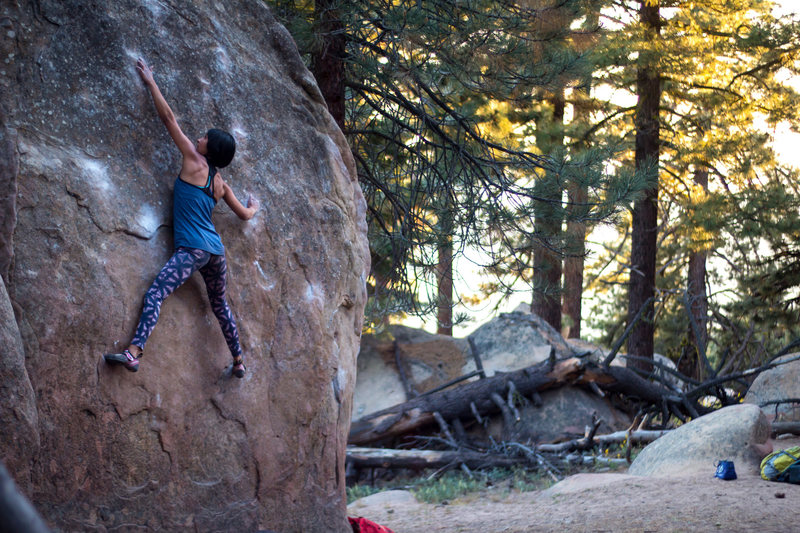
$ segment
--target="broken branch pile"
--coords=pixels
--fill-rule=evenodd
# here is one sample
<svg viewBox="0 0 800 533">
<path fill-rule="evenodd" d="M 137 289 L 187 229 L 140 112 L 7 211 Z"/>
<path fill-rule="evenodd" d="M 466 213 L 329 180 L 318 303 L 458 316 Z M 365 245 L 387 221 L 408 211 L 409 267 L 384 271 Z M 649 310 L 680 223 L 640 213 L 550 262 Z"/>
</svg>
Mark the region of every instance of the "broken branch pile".
<svg viewBox="0 0 800 533">
<path fill-rule="evenodd" d="M 461 450 L 454 451 L 424 450 L 415 449 L 405 450 L 348 446 L 347 451 L 347 460 L 354 468 L 387 468 L 391 469 L 402 468 L 415 469 L 438 468 L 454 465 L 465 464 L 468 468 L 510 467 L 530 464 L 534 466 L 538 464 L 535 454 L 559 454 L 565 452 L 588 450 L 595 445 L 604 446 L 628 442 L 639 443 L 650 443 L 663 435 L 670 430 L 638 430 L 616 432 L 612 434 L 595 436 L 591 439 L 582 438 L 556 444 L 545 444 L 530 448 L 514 443 L 507 444 L 527 453 L 507 454 Z"/>
<path fill-rule="evenodd" d="M 407 469 L 448 468 L 461 465 L 461 469 L 520 466 L 540 468 L 556 479 L 561 476 L 555 464 L 609 464 L 630 462 L 631 445 L 651 443 L 665 433 L 672 416 L 684 421 L 737 401 L 723 388 L 723 384 L 755 376 L 767 369 L 796 360 L 800 355 L 779 362 L 774 359 L 759 367 L 727 376 L 712 376 L 706 383 L 693 380 L 674 370 L 654 364 L 657 369 L 676 377 L 685 384 L 689 392 L 683 392 L 654 373 L 644 377 L 634 369 L 610 365 L 611 356 L 600 364 L 580 355 L 558 361 L 551 355 L 551 360 L 519 370 L 487 377 L 482 373 L 476 372 L 399 404 L 364 417 L 352 423 L 348 443 L 347 458 L 348 470 L 367 468 Z M 535 444 L 515 442 L 508 430 L 521 420 L 517 405 L 531 402 L 539 407 L 542 403 L 539 393 L 565 386 L 583 387 L 602 397 L 611 395 L 629 408 L 630 413 L 638 413 L 628 430 L 605 435 L 595 435 L 602 421 L 595 417 L 582 438 L 561 442 Z M 488 418 L 502 416 L 504 431 L 502 442 L 476 446 L 466 434 L 466 424 L 485 427 Z M 401 437 L 413 437 L 418 441 L 428 441 L 446 449 L 415 449 L 369 448 L 368 445 L 391 445 Z M 609 458 L 598 452 L 612 445 L 624 445 L 624 458 Z M 773 431 L 800 433 L 800 424 L 776 424 Z M 648 422 L 660 416 L 661 430 L 647 430 Z M 479 373 L 482 379 L 463 382 Z M 715 407 L 709 407 L 709 397 L 716 401 Z"/>
<path fill-rule="evenodd" d="M 351 426 L 348 443 L 360 446 L 385 440 L 419 431 L 426 427 L 436 424 L 439 417 L 445 421 L 450 421 L 474 418 L 480 423 L 484 417 L 500 413 L 508 422 L 519 418 L 514 402 L 516 395 L 530 397 L 534 404 L 540 404 L 539 392 L 567 385 L 586 386 L 598 394 L 615 393 L 647 403 L 662 406 L 681 418 L 694 415 L 701 406 L 693 406 L 681 395 L 657 383 L 649 382 L 629 369 L 621 367 L 603 367 L 584 359 L 573 357 L 555 362 L 545 362 L 513 372 L 498 374 L 492 377 L 465 383 L 460 386 L 417 397 L 406 402 L 369 415 L 354 422 Z M 439 420 L 439 428 L 445 430 Z"/>
</svg>

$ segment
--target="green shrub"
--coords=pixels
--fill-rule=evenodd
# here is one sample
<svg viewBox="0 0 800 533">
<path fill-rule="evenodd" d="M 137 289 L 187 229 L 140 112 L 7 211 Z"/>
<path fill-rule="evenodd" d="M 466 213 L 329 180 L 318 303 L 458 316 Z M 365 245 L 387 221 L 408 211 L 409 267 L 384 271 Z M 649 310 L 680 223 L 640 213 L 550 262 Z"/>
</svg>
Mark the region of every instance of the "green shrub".
<svg viewBox="0 0 800 533">
<path fill-rule="evenodd" d="M 486 469 L 469 474 L 458 470 L 449 471 L 440 476 L 429 476 L 399 477 L 379 487 L 367 485 L 356 485 L 347 489 L 347 500 L 348 504 L 356 500 L 384 490 L 401 489 L 410 490 L 419 501 L 436 504 L 451 500 L 472 493 L 484 491 L 506 492 L 511 491 L 524 492 L 546 488 L 552 484 L 552 480 L 538 472 L 520 468 L 509 469 L 503 468 Z"/>
<path fill-rule="evenodd" d="M 346 489 L 347 501 L 348 505 L 354 501 L 359 499 L 376 493 L 381 491 L 382 489 L 378 487 L 374 487 L 369 485 L 355 485 Z"/>
<path fill-rule="evenodd" d="M 439 503 L 453 499 L 471 492 L 478 491 L 486 487 L 485 481 L 478 476 L 471 477 L 462 472 L 449 471 L 439 478 L 425 481 L 412 490 L 416 498 L 420 501 L 428 503 Z"/>
</svg>

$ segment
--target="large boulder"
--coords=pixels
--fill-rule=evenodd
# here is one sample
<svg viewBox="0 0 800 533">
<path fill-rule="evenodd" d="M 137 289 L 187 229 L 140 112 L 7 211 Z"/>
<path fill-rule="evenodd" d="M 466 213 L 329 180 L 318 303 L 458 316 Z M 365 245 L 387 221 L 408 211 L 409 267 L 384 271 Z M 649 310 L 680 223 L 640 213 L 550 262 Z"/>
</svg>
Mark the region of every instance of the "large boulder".
<svg viewBox="0 0 800 533">
<path fill-rule="evenodd" d="M 353 420 L 406 401 L 412 397 L 438 387 L 475 370 L 475 360 L 471 357 L 467 340 L 434 334 L 422 330 L 399 325 L 392 325 L 378 335 L 364 335 L 358 360 L 358 374 L 354 397 Z"/>
<path fill-rule="evenodd" d="M 356 420 L 374 412 L 405 402 L 408 398 L 394 359 L 393 340 L 391 336 L 386 334 L 377 335 L 365 334 L 362 339 L 357 365 L 357 377 L 353 400 L 352 420 Z"/>
<path fill-rule="evenodd" d="M 631 475 L 655 476 L 714 475 L 714 462 L 720 460 L 733 460 L 737 474 L 756 475 L 762 458 L 771 451 L 770 431 L 771 426 L 766 417 L 757 406 L 742 404 L 724 408 L 693 420 L 651 443 L 640 452 L 629 468 Z"/>
<path fill-rule="evenodd" d="M 469 337 L 482 362 L 483 367 L 489 377 L 500 371 L 507 372 L 527 367 L 548 359 L 552 349 L 556 358 L 560 359 L 572 356 L 574 352 L 565 341 L 559 332 L 535 314 L 518 311 L 503 314 L 476 329 Z"/>
<path fill-rule="evenodd" d="M 760 406 L 771 420 L 786 421 L 800 421 L 800 405 L 794 402 L 786 402 L 786 400 L 800 399 L 800 353 L 794 353 L 781 357 L 777 362 L 790 361 L 763 372 L 757 376 L 749 388 L 743 402 Z"/>
<path fill-rule="evenodd" d="M 542 404 L 538 406 L 528 402 L 523 406 L 518 408 L 520 418 L 512 428 L 505 428 L 503 420 L 499 417 L 494 417 L 488 425 L 487 432 L 497 440 L 505 440 L 504 436 L 512 437 L 516 441 L 549 442 L 573 439 L 584 436 L 586 427 L 592 425 L 594 416 L 601 420 L 598 430 L 598 435 L 627 429 L 631 423 L 630 417 L 612 405 L 607 398 L 601 398 L 581 388 L 565 386 L 556 389 L 542 392 L 540 396 Z"/>
<path fill-rule="evenodd" d="M 0 48 L 8 60 L 0 70 L 0 142 L 0 149 L 11 150 L 12 164 L 0 165 L 0 265 L 16 315 L 2 305 L 1 377 L 18 381 L 0 397 L 3 459 L 46 519 L 62 530 L 121 529 L 228 531 L 347 531 L 344 463 L 369 262 L 363 197 L 357 182 L 352 155 L 286 30 L 276 22 L 263 1 L 251 0 L 204 0 L 87 2 L 79 0 L 21 0 L 0 6 Z M 140 55 L 148 60 L 165 95 L 190 139 L 212 126 L 232 130 L 238 141 L 237 158 L 223 173 L 240 198 L 252 193 L 261 200 L 262 210 L 246 224 L 222 205 L 213 219 L 227 247 L 228 299 L 237 318 L 248 369 L 246 380 L 230 379 L 230 355 L 197 276 L 166 300 L 137 375 L 102 364 L 100 353 L 126 345 L 133 334 L 147 287 L 172 252 L 171 189 L 181 160 L 133 66 Z M 17 328 L 21 343 L 6 343 Z"/>
</svg>

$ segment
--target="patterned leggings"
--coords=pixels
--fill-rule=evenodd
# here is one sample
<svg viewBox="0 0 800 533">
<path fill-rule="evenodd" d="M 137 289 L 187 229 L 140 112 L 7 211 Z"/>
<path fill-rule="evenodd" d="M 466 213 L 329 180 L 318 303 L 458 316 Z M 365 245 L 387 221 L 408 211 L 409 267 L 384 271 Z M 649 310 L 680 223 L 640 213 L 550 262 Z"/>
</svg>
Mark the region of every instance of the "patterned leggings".
<svg viewBox="0 0 800 533">
<path fill-rule="evenodd" d="M 158 319 L 163 300 L 189 279 L 194 272 L 199 270 L 205 282 L 212 310 L 217 318 L 228 346 L 233 357 L 237 357 L 242 355 L 236 323 L 226 300 L 226 263 L 224 255 L 214 255 L 206 251 L 192 248 L 179 247 L 159 273 L 144 297 L 144 306 L 135 336 L 131 343 L 143 349 Z"/>
</svg>

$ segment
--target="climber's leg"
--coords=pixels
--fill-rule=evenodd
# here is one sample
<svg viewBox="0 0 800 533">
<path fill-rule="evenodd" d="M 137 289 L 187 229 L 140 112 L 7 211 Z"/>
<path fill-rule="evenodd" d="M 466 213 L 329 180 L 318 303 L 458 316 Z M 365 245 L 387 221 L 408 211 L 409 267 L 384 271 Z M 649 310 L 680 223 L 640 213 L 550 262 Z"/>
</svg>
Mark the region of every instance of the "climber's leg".
<svg viewBox="0 0 800 533">
<path fill-rule="evenodd" d="M 144 298 L 144 305 L 136 332 L 129 348 L 118 354 L 104 354 L 106 362 L 123 364 L 128 370 L 134 371 L 138 370 L 138 360 L 151 333 L 157 322 L 164 299 L 177 289 L 181 285 L 196 271 L 204 266 L 212 255 L 208 252 L 201 250 L 180 247 L 164 266 L 148 290 Z"/>
<path fill-rule="evenodd" d="M 238 377 L 243 377 L 245 370 L 236 322 L 226 300 L 226 278 L 227 268 L 224 255 L 212 255 L 206 265 L 199 270 L 205 282 L 212 310 L 217 318 L 229 349 L 234 360 L 233 373 Z"/>
</svg>

